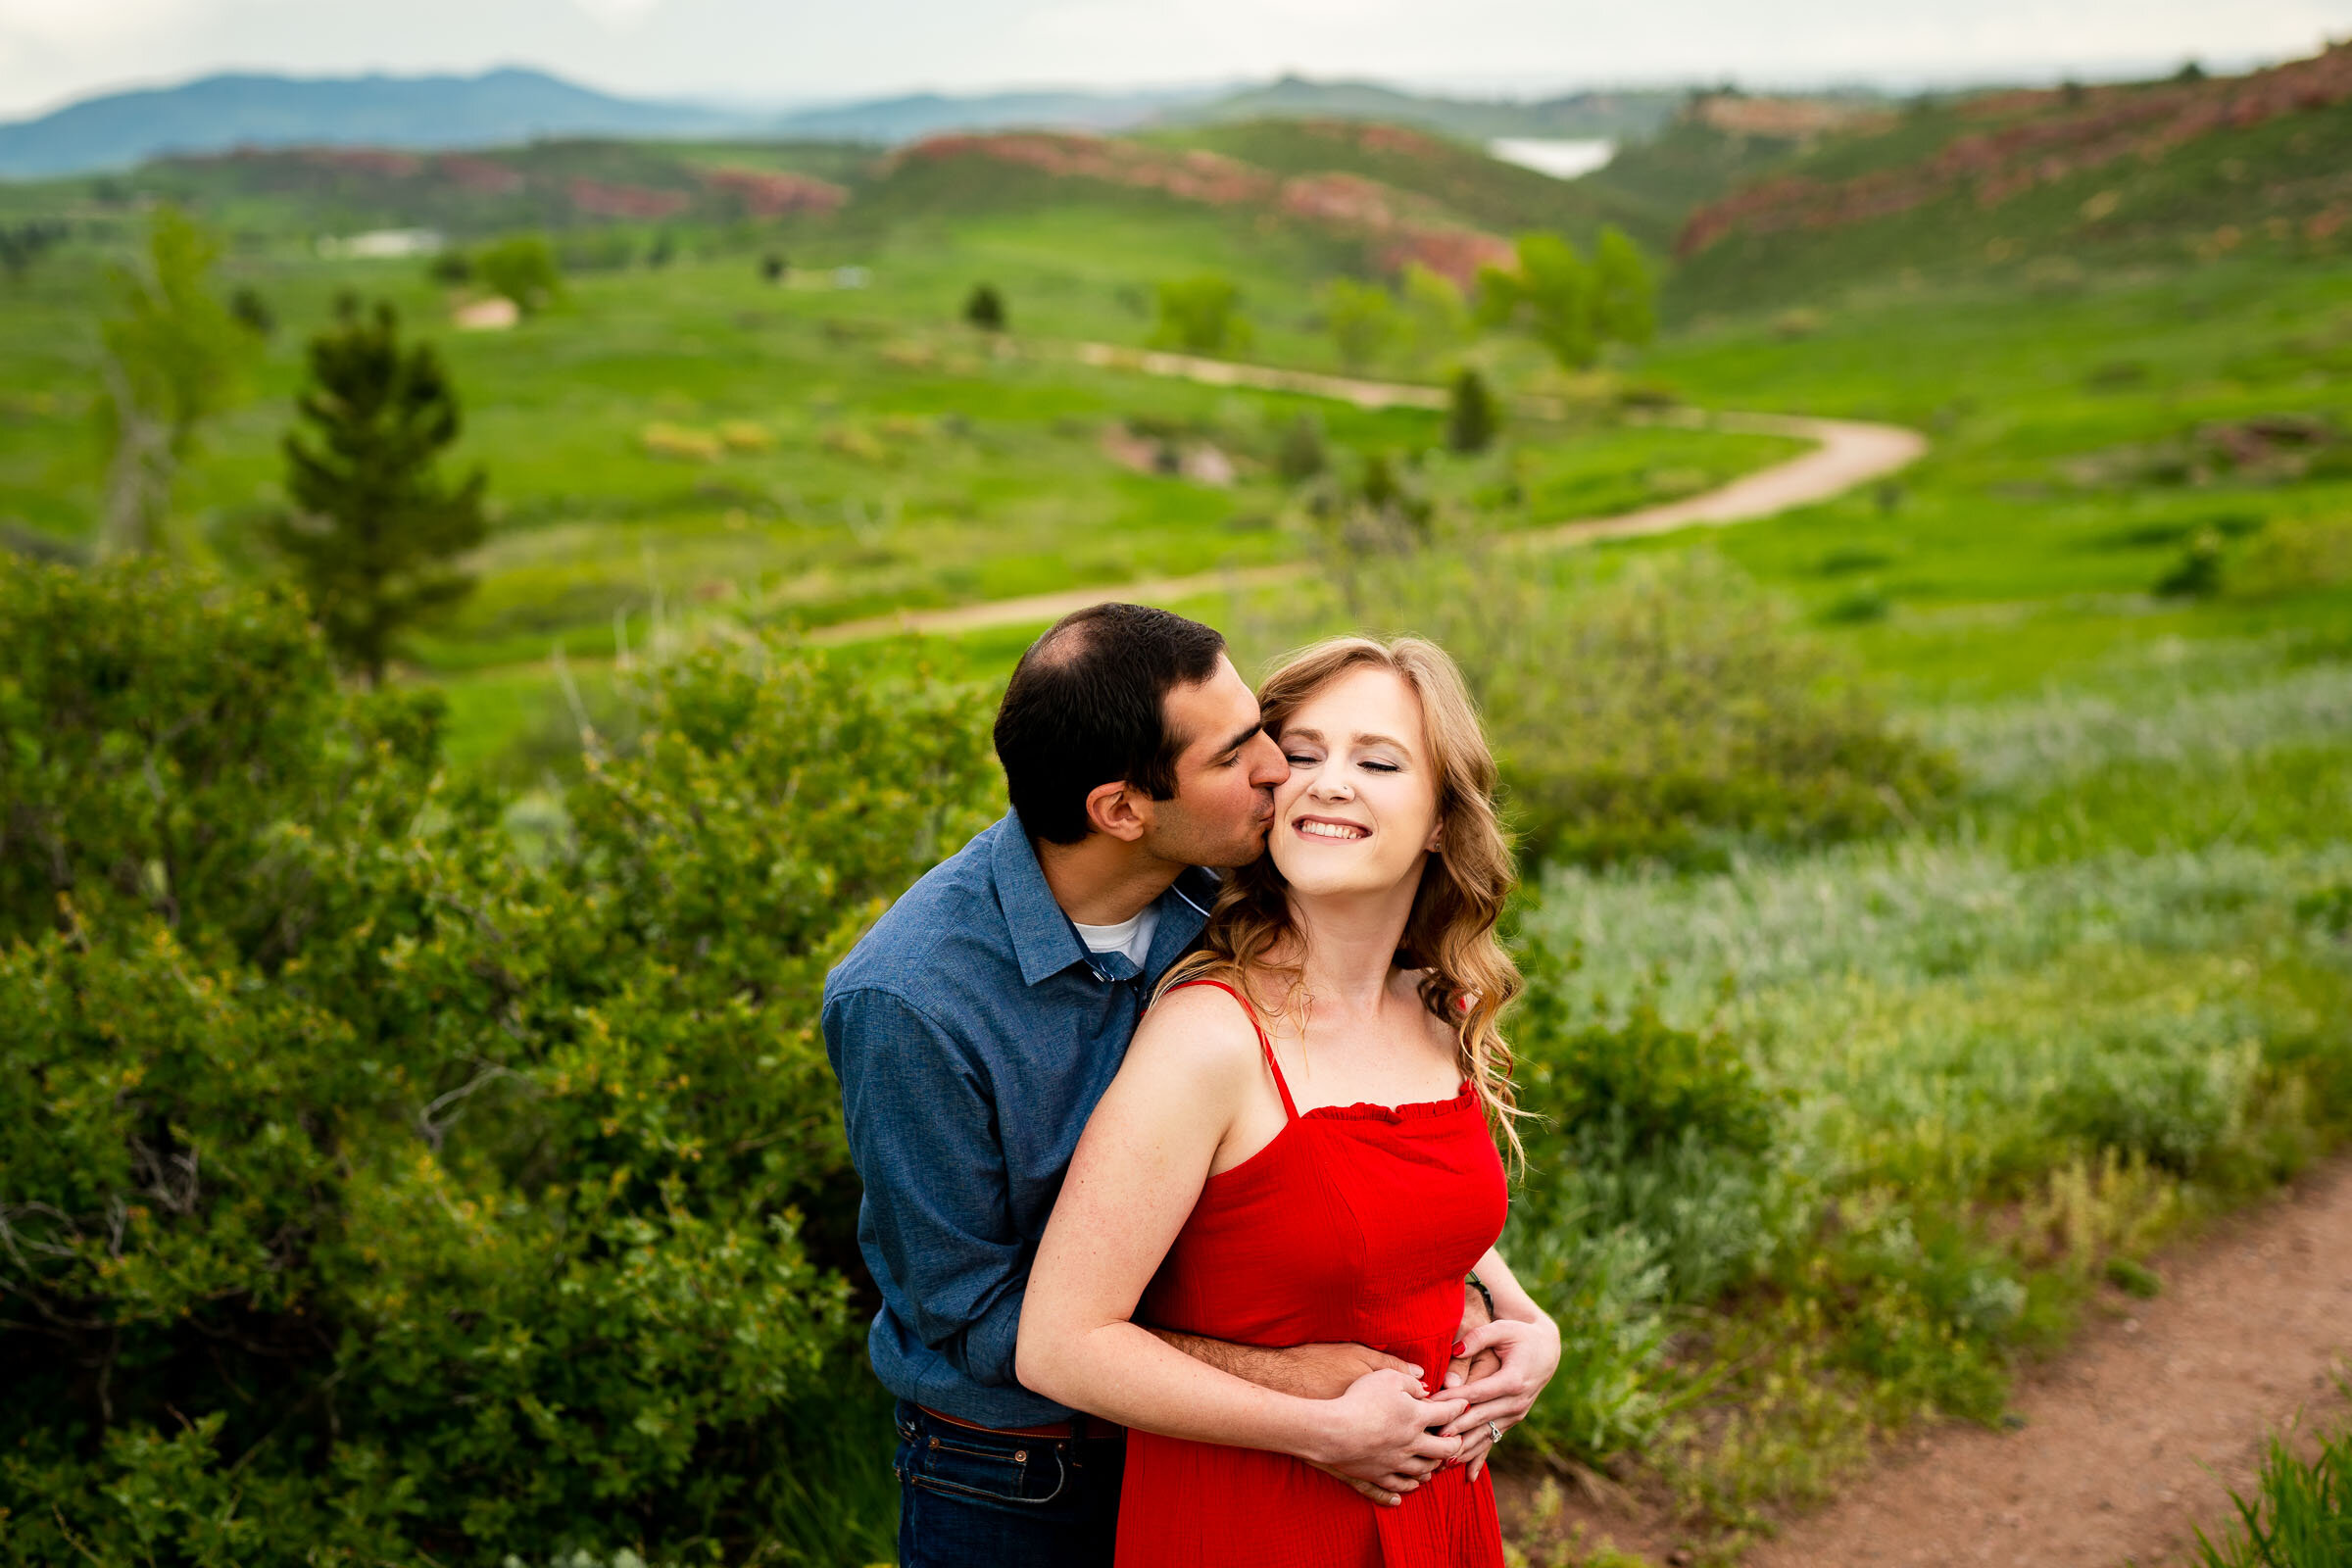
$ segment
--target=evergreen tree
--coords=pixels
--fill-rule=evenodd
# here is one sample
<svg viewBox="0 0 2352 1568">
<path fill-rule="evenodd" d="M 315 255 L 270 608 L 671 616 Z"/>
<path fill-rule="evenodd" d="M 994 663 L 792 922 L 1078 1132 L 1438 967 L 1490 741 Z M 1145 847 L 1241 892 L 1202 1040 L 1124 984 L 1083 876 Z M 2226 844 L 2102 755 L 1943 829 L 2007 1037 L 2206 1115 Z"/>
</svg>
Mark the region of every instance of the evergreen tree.
<svg viewBox="0 0 2352 1568">
<path fill-rule="evenodd" d="M 992 284 L 983 281 L 974 287 L 964 307 L 964 319 L 971 325 L 984 331 L 1001 332 L 1006 330 L 1007 317 L 1002 295 Z"/>
<path fill-rule="evenodd" d="M 271 526 L 272 539 L 306 588 L 318 623 L 340 658 L 378 684 L 397 638 L 408 626 L 453 606 L 473 584 L 450 563 L 485 537 L 484 475 L 477 469 L 453 489 L 440 481 L 435 460 L 460 434 L 460 407 L 436 354 L 427 343 L 402 347 L 394 308 L 382 302 L 367 317 L 348 295 L 338 306 L 338 323 L 313 339 L 309 349 L 310 382 L 296 404 L 315 440 L 306 441 L 300 428 L 286 435 L 287 487 L 295 508 Z"/>
<path fill-rule="evenodd" d="M 1468 454 L 1484 451 L 1492 443 L 1498 423 L 1494 402 L 1483 376 L 1474 368 L 1464 368 L 1455 374 L 1449 388 L 1447 426 L 1447 444 L 1454 452 Z"/>
</svg>

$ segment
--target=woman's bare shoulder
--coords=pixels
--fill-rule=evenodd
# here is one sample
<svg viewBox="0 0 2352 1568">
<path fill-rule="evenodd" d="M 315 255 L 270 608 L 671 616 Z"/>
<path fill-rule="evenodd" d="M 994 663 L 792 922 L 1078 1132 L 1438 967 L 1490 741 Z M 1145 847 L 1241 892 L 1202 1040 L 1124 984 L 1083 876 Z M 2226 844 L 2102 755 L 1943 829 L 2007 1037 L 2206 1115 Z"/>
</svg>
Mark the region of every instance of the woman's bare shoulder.
<svg viewBox="0 0 2352 1568">
<path fill-rule="evenodd" d="M 1237 997 L 1214 984 L 1187 984 L 1168 991 L 1152 1004 L 1141 1022 L 1128 1052 L 1131 1062 L 1140 1054 L 1148 1060 L 1218 1076 L 1252 1070 L 1260 1055 L 1258 1034 L 1250 1016 Z"/>
</svg>

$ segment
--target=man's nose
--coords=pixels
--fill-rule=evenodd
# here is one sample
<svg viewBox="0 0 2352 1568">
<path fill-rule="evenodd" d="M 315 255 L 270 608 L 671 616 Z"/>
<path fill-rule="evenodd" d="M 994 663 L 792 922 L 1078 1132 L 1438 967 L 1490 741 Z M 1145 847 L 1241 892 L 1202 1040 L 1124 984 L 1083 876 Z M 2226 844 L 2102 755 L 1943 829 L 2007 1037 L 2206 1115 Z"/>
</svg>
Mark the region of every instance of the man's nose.
<svg viewBox="0 0 2352 1568">
<path fill-rule="evenodd" d="M 1291 770 L 1290 763 L 1280 748 L 1271 738 L 1260 733 L 1255 743 L 1256 755 L 1250 776 L 1253 785 L 1264 787 L 1279 785 L 1289 778 Z"/>
</svg>

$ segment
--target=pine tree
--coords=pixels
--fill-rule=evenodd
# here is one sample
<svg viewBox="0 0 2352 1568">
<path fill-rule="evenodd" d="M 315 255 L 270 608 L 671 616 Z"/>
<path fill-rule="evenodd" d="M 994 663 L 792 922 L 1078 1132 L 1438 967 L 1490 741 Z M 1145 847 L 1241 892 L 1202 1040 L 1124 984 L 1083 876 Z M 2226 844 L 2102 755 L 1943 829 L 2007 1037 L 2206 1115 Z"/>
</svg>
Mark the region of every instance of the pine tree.
<svg viewBox="0 0 2352 1568">
<path fill-rule="evenodd" d="M 427 343 L 402 347 L 394 309 L 380 302 L 368 317 L 348 295 L 339 304 L 337 324 L 315 337 L 309 347 L 310 382 L 296 404 L 315 440 L 307 442 L 300 427 L 286 435 L 287 487 L 295 507 L 270 527 L 272 540 L 308 592 L 315 614 L 337 656 L 378 684 L 398 636 L 412 624 L 449 609 L 472 587 L 472 579 L 450 563 L 485 537 L 484 475 L 477 469 L 453 489 L 440 482 L 435 460 L 460 434 L 460 408 L 437 355 Z"/>
<path fill-rule="evenodd" d="M 1452 451 L 1466 454 L 1484 451 L 1493 441 L 1498 421 L 1494 401 L 1483 376 L 1474 368 L 1464 368 L 1457 372 L 1451 383 L 1448 402 L 1447 444 Z"/>
<path fill-rule="evenodd" d="M 991 283 L 981 282 L 974 287 L 964 307 L 964 320 L 973 327 L 990 332 L 1004 332 L 1007 325 L 1007 316 L 1002 295 Z"/>
</svg>

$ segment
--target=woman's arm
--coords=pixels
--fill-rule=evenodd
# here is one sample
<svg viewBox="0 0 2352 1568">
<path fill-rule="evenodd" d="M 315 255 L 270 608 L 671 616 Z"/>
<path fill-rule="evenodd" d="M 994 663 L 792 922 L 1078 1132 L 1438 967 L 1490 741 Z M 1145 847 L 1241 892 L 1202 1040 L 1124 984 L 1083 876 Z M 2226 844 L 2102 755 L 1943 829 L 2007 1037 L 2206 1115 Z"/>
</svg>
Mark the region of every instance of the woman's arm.
<svg viewBox="0 0 2352 1568">
<path fill-rule="evenodd" d="M 1495 1319 L 1464 1336 L 1461 1353 L 1472 1358 L 1491 1348 L 1500 1359 L 1498 1368 L 1446 1392 L 1468 1401 L 1468 1407 L 1445 1429 L 1466 1438 L 1464 1456 L 1475 1478 L 1494 1438 L 1494 1429 L 1506 1429 L 1522 1421 L 1557 1368 L 1561 1355 L 1559 1330 L 1519 1283 L 1496 1250 L 1491 1248 L 1476 1264 L 1475 1272 L 1494 1297 Z"/>
<path fill-rule="evenodd" d="M 1176 992 L 1152 1008 L 1082 1138 L 1031 1272 L 1018 1336 L 1015 1370 L 1023 1386 L 1075 1408 L 1161 1435 L 1285 1452 L 1400 1493 L 1460 1448 L 1458 1439 L 1429 1434 L 1464 1409 L 1461 1399 L 1425 1400 L 1413 1379 L 1394 1370 L 1369 1371 L 1339 1399 L 1308 1400 L 1255 1386 L 1185 1354 L 1130 1321 L 1136 1305 L 1197 1200 L 1218 1148 L 1260 1069 L 1257 1044 L 1236 1004 L 1216 992 Z"/>
</svg>

